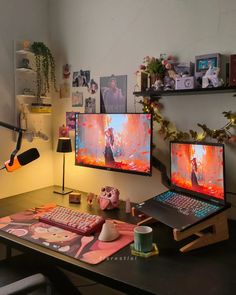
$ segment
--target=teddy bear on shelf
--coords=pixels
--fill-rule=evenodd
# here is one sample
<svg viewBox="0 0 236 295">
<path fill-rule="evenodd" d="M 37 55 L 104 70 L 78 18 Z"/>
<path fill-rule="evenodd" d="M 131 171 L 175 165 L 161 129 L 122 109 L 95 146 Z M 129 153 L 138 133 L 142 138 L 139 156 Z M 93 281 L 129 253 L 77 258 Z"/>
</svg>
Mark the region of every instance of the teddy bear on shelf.
<svg viewBox="0 0 236 295">
<path fill-rule="evenodd" d="M 164 85 L 164 90 L 174 90 L 175 88 L 175 81 L 179 76 L 177 72 L 175 71 L 173 66 L 176 62 L 176 58 L 170 55 L 169 56 L 165 58 L 164 54 L 163 57 L 162 63 L 165 67 Z"/>
</svg>

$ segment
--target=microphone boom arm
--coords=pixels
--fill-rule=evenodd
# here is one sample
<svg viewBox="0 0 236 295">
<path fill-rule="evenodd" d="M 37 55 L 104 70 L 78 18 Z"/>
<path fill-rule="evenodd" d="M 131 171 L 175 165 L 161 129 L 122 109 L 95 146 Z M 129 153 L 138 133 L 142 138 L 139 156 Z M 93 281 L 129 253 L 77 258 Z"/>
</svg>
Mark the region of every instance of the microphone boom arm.
<svg viewBox="0 0 236 295">
<path fill-rule="evenodd" d="M 0 121 L 0 126 L 4 127 L 11 130 L 19 132 L 22 132 L 26 131 L 26 130 L 19 127 L 14 126 L 4 122 Z"/>
<path fill-rule="evenodd" d="M 22 137 L 23 132 L 26 131 L 26 130 L 19 127 L 14 126 L 4 122 L 0 121 L 0 126 L 4 127 L 11 130 L 18 132 L 18 136 L 16 145 L 15 150 L 11 153 L 10 157 L 9 166 L 12 166 L 14 161 L 14 158 L 19 150 L 20 150 L 21 147 Z"/>
</svg>

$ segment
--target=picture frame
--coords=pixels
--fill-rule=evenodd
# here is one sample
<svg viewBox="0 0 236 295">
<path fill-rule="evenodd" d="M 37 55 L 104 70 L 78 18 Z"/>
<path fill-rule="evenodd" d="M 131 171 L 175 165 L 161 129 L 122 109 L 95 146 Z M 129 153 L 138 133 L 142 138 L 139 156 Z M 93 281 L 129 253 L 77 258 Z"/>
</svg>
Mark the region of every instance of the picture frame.
<svg viewBox="0 0 236 295">
<path fill-rule="evenodd" d="M 103 113 L 126 113 L 127 111 L 127 75 L 113 75 L 105 77 L 100 77 L 100 112 Z"/>
</svg>

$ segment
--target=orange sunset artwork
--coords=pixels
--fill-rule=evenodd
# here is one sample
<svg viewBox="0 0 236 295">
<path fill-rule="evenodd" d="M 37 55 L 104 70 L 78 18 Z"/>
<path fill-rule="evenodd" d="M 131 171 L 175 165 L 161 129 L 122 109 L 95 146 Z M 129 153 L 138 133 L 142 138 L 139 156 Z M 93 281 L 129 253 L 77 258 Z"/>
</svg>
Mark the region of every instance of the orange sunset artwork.
<svg viewBox="0 0 236 295">
<path fill-rule="evenodd" d="M 173 184 L 179 187 L 214 197 L 218 199 L 224 199 L 224 180 L 223 175 L 224 171 L 223 162 L 224 159 L 223 154 L 223 150 L 222 146 L 213 145 L 191 144 L 180 144 L 176 143 L 172 145 L 171 154 L 172 161 L 171 162 L 171 180 Z"/>
<path fill-rule="evenodd" d="M 138 173 L 146 174 L 150 174 L 151 168 L 150 160 L 151 154 L 151 116 L 148 114 L 78 114 L 78 117 L 76 121 L 76 164 L 85 166 Z"/>
</svg>

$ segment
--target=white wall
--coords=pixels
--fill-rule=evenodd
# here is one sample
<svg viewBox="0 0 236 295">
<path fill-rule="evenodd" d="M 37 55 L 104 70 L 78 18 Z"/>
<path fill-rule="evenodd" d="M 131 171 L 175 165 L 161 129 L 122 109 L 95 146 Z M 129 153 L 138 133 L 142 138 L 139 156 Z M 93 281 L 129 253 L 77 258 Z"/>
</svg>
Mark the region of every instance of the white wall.
<svg viewBox="0 0 236 295">
<path fill-rule="evenodd" d="M 112 74 L 128 74 L 128 111 L 134 111 L 134 105 L 135 99 L 132 94 L 135 83 L 135 78 L 133 74 L 145 55 L 152 55 L 157 56 L 163 52 L 176 54 L 183 61 L 194 60 L 195 55 L 213 52 L 220 52 L 224 54 L 235 53 L 236 35 L 234 28 L 236 23 L 235 18 L 236 4 L 234 0 L 185 1 L 181 0 L 98 0 L 0 0 L 0 98 L 0 121 L 15 124 L 14 109 L 14 91 L 13 40 L 29 39 L 49 42 L 49 30 L 58 68 L 58 81 L 61 76 L 60 68 L 65 61 L 73 65 L 73 70 L 84 69 L 90 70 L 93 78 L 98 82 L 100 76 L 106 76 Z M 74 166 L 74 154 L 67 155 L 67 186 L 83 190 L 98 193 L 101 186 L 107 184 L 116 186 L 120 189 L 122 198 L 129 197 L 133 200 L 138 201 L 149 197 L 165 189 L 160 182 L 160 173 L 154 169 L 152 177 L 147 177 L 110 172 Z M 226 110 L 235 110 L 235 98 L 230 94 L 218 94 L 216 95 L 167 97 L 163 99 L 165 115 L 174 122 L 181 129 L 196 129 L 196 122 L 206 123 L 213 128 L 222 126 L 225 121 L 220 112 Z M 40 159 L 21 169 L 11 174 L 1 170 L 0 183 L 1 187 L 0 198 L 42 187 L 56 183 L 61 185 L 61 154 L 54 153 L 54 161 L 52 163 L 51 142 L 46 143 L 36 139 L 32 144 L 24 141 L 22 147 L 22 151 L 35 146 L 39 149 L 41 155 Z M 58 126 L 65 122 L 65 111 L 72 110 L 70 99 L 64 100 L 54 99 L 54 152 L 57 137 Z M 234 183 L 235 167 L 235 146 L 228 146 L 226 150 L 226 156 L 227 190 L 236 191 L 236 187 Z M 7 160 L 15 145 L 10 131 L 1 127 L 0 160 L 2 164 Z M 154 140 L 157 144 L 156 155 L 167 163 L 168 153 L 166 142 L 154 131 Z M 99 105 L 99 98 L 97 94 L 97 108 Z M 136 110 L 141 110 L 138 104 Z M 53 164 L 54 166 L 54 181 L 53 178 Z"/>
<path fill-rule="evenodd" d="M 0 78 L 0 120 L 15 125 L 15 114 L 14 110 L 15 106 L 14 85 L 14 40 L 31 40 L 49 42 L 48 23 L 48 0 L 0 0 Z M 32 147 L 37 147 L 41 155 L 40 159 L 13 173 L 9 173 L 5 170 L 1 170 L 0 181 L 0 198 L 32 190 L 53 184 L 52 171 L 52 159 L 51 142 L 43 142 L 36 139 L 32 144 L 24 141 L 22 145 L 21 152 Z M 9 156 L 15 147 L 15 143 L 13 139 L 12 131 L 0 127 L 0 165 L 3 166 L 4 162 L 9 159 Z"/>
<path fill-rule="evenodd" d="M 225 54 L 235 53 L 236 41 L 235 20 L 236 4 L 235 0 L 196 0 L 169 0 L 165 1 L 157 0 L 50 0 L 50 31 L 59 71 L 57 77 L 61 77 L 61 67 L 63 63 L 69 63 L 73 66 L 72 70 L 87 69 L 91 71 L 92 76 L 99 82 L 99 77 L 114 74 L 128 74 L 128 111 L 134 111 L 134 98 L 132 94 L 135 83 L 134 73 L 145 55 L 157 56 L 164 52 L 176 55 L 183 61 L 194 60 L 195 55 L 218 52 Z M 74 155 L 70 154 L 67 158 L 67 186 L 97 193 L 102 185 L 114 185 L 121 190 L 122 198 L 129 197 L 133 200 L 138 201 L 147 198 L 165 189 L 160 182 L 160 174 L 155 169 L 152 178 L 147 177 L 110 172 L 74 166 Z M 226 122 L 220 112 L 227 110 L 235 110 L 235 98 L 230 94 L 215 94 L 215 95 L 163 97 L 164 114 L 182 130 L 197 129 L 196 123 L 207 123 L 210 128 L 218 128 Z M 70 99 L 54 99 L 54 132 L 56 141 L 58 126 L 65 122 L 65 111 L 72 110 Z M 234 176 L 236 172 L 235 146 L 226 147 L 226 154 L 227 190 L 236 191 L 234 183 Z M 156 152 L 160 159 L 167 163 L 168 156 L 167 143 L 154 131 L 154 140 L 158 146 Z M 55 161 L 55 183 L 61 184 L 61 161 Z M 59 160 L 60 155 L 55 153 L 55 159 Z"/>
</svg>

